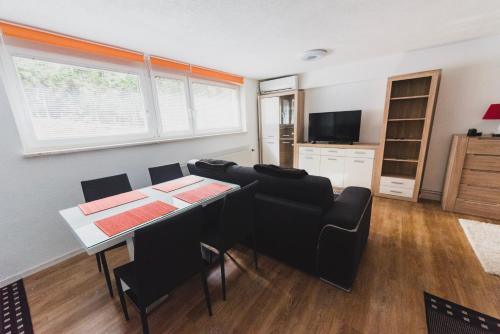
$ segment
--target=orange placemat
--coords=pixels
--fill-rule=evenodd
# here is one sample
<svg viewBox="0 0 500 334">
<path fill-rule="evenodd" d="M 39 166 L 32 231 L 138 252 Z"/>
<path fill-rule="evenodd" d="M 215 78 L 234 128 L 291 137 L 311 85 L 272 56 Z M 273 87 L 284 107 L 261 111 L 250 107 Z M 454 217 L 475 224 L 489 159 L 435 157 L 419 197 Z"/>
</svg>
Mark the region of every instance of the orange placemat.
<svg viewBox="0 0 500 334">
<path fill-rule="evenodd" d="M 204 179 L 200 177 L 194 175 L 190 175 L 174 180 L 155 185 L 153 188 L 164 192 L 170 192 L 190 185 L 196 183 L 203 181 Z"/>
<path fill-rule="evenodd" d="M 194 189 L 174 195 L 177 198 L 189 203 L 194 203 L 199 201 L 216 195 L 231 189 L 231 186 L 223 184 L 217 183 L 213 183 Z"/>
<path fill-rule="evenodd" d="M 130 210 L 113 216 L 96 221 L 95 225 L 103 231 L 106 235 L 111 236 L 122 232 L 138 225 L 145 223 L 174 211 L 177 209 L 176 207 L 161 201 L 156 201 Z"/>
<path fill-rule="evenodd" d="M 144 194 L 139 191 L 132 191 L 123 193 L 93 201 L 79 205 L 79 207 L 84 214 L 88 215 L 105 210 L 121 205 L 128 203 L 148 197 L 148 196 Z"/>
</svg>

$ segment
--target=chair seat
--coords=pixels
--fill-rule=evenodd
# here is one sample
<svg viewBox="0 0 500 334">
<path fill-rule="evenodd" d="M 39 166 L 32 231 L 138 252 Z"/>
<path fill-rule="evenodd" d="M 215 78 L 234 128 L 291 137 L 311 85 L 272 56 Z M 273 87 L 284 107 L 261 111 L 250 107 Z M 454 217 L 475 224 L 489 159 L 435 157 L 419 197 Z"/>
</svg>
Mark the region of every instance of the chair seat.
<svg viewBox="0 0 500 334">
<path fill-rule="evenodd" d="M 205 244 L 214 248 L 218 250 L 220 246 L 219 241 L 219 237 L 220 233 L 218 229 L 214 226 L 210 226 L 210 227 L 203 231 L 201 239 L 203 244 Z"/>
<path fill-rule="evenodd" d="M 137 286 L 136 273 L 135 264 L 133 261 L 128 263 L 114 269 L 115 275 L 117 274 L 124 283 L 134 291 Z"/>
</svg>

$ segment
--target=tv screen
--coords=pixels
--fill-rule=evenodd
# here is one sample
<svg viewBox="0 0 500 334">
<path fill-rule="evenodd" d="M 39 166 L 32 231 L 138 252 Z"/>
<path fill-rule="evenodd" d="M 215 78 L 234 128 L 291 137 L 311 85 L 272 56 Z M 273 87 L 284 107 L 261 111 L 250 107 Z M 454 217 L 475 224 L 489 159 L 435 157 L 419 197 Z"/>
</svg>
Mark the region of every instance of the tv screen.
<svg viewBox="0 0 500 334">
<path fill-rule="evenodd" d="M 359 137 L 361 117 L 361 110 L 355 110 L 351 111 L 328 112 L 322 113 L 313 113 L 309 114 L 309 141 L 312 142 L 317 141 L 340 142 L 355 142 L 359 141 Z"/>
</svg>

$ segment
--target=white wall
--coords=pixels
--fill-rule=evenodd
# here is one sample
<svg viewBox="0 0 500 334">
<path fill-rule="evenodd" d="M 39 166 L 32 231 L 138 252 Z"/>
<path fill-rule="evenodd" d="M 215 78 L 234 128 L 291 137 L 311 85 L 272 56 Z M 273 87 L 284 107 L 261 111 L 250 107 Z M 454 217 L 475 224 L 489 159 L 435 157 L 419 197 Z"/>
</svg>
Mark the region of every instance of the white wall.
<svg viewBox="0 0 500 334">
<path fill-rule="evenodd" d="M 500 103 L 500 36 L 485 38 L 400 54 L 368 61 L 355 63 L 302 74 L 300 78 L 301 88 L 306 89 L 305 109 L 307 121 L 309 112 L 322 112 L 338 110 L 363 109 L 360 142 L 379 142 L 384 106 L 387 78 L 393 75 L 443 68 L 440 89 L 422 188 L 429 194 L 439 194 L 442 189 L 451 139 L 451 135 L 457 133 L 466 133 L 468 128 L 474 127 L 486 133 L 494 132 L 500 121 L 483 121 L 482 117 L 490 103 Z"/>
<path fill-rule="evenodd" d="M 84 201 L 79 181 L 127 172 L 134 189 L 151 184 L 147 168 L 168 163 L 183 162 L 196 157 L 219 156 L 229 156 L 231 152 L 243 149 L 257 149 L 257 120 L 256 103 L 257 85 L 256 81 L 247 79 L 243 88 L 245 99 L 242 104 L 246 110 L 248 133 L 212 137 L 165 143 L 47 156 L 26 158 L 21 155 L 21 144 L 5 92 L 0 79 L 0 220 L 0 286 L 7 284 L 32 270 L 65 256 L 71 255 L 80 250 L 80 246 L 58 213 L 60 209 L 70 207 Z M 257 156 L 254 152 L 252 156 L 255 162 Z"/>
</svg>

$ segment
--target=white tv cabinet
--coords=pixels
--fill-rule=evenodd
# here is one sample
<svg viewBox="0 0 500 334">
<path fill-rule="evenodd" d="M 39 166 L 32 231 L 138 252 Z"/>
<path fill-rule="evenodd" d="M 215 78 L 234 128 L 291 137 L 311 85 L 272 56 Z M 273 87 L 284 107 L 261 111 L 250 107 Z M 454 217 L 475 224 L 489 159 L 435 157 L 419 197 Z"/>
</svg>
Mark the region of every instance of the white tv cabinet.
<svg viewBox="0 0 500 334">
<path fill-rule="evenodd" d="M 298 168 L 304 169 L 311 175 L 315 175 L 327 177 L 331 180 L 332 186 L 336 188 L 344 188 L 348 186 L 357 186 L 371 188 L 372 187 L 374 163 L 377 156 L 379 144 L 355 144 L 351 145 L 335 144 L 319 144 L 299 143 L 296 152 L 298 156 Z"/>
</svg>

